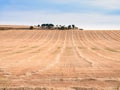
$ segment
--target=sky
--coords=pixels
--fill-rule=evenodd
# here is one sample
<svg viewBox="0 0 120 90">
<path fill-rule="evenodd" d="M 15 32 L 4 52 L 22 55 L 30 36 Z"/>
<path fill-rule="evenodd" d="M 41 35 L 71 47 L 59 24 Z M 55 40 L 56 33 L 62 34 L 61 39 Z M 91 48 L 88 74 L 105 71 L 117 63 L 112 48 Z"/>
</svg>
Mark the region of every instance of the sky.
<svg viewBox="0 0 120 90">
<path fill-rule="evenodd" d="M 89 30 L 120 30 L 120 0 L 0 0 L 0 23 L 1 25 L 5 24 L 23 25 L 36 25 L 44 23 L 52 23 L 56 25 L 65 25 L 74 24 L 80 28 L 86 29 Z"/>
</svg>

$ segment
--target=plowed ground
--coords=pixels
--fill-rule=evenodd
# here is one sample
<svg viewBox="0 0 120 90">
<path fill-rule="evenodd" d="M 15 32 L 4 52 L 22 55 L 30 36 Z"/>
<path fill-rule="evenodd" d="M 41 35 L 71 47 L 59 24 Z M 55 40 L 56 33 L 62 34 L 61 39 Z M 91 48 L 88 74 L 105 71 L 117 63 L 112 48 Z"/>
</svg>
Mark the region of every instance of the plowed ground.
<svg viewBox="0 0 120 90">
<path fill-rule="evenodd" d="M 86 88 L 91 90 L 91 88 L 97 89 L 112 90 L 119 90 L 120 82 L 120 31 L 89 31 L 69 30 L 65 31 L 59 30 L 3 30 L 5 31 L 0 31 L 0 87 L 43 87 L 48 88 L 52 87 L 51 90 L 58 88 L 63 88 L 68 90 L 68 88 L 71 90 L 81 90 Z"/>
</svg>

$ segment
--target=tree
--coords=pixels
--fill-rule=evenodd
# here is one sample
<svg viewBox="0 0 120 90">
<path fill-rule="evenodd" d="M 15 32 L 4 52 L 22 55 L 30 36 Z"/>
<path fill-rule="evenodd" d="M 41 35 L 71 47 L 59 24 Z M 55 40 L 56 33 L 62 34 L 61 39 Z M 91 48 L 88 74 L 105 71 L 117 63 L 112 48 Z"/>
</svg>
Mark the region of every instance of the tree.
<svg viewBox="0 0 120 90">
<path fill-rule="evenodd" d="M 53 29 L 54 28 L 54 24 L 42 24 L 41 27 L 45 29 Z"/>
<path fill-rule="evenodd" d="M 71 25 L 70 26 L 69 24 L 68 29 L 71 29 Z"/>
<path fill-rule="evenodd" d="M 45 24 L 46 28 L 48 28 L 49 24 Z"/>
<path fill-rule="evenodd" d="M 39 27 L 40 27 L 39 23 L 38 26 Z"/>
<path fill-rule="evenodd" d="M 55 26 L 53 24 L 48 24 L 48 29 L 51 29 Z"/>
<path fill-rule="evenodd" d="M 43 30 L 44 29 L 46 28 L 46 24 L 42 24 L 41 26 Z"/>
<path fill-rule="evenodd" d="M 65 26 L 61 26 L 61 30 L 65 30 Z"/>
<path fill-rule="evenodd" d="M 33 25 L 32 27 L 31 25 L 29 29 L 31 30 L 34 29 Z"/>
<path fill-rule="evenodd" d="M 75 25 L 72 25 L 72 28 L 75 29 Z"/>
</svg>

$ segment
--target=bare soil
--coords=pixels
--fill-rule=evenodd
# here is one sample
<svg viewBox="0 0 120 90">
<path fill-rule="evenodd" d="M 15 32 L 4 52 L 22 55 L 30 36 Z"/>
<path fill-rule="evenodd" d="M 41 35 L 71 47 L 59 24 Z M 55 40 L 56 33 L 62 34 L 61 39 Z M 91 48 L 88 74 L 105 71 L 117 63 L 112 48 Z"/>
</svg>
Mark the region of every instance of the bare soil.
<svg viewBox="0 0 120 90">
<path fill-rule="evenodd" d="M 120 31 L 115 30 L 107 31 L 100 31 L 94 30 L 95 31 L 66 30 L 12 30 L 1 30 L 0 33 L 0 84 L 1 90 L 4 90 L 6 87 L 8 90 L 15 89 L 28 89 L 33 90 L 31 89 L 37 90 L 35 89 L 44 90 L 120 90 L 120 35 Z"/>
</svg>

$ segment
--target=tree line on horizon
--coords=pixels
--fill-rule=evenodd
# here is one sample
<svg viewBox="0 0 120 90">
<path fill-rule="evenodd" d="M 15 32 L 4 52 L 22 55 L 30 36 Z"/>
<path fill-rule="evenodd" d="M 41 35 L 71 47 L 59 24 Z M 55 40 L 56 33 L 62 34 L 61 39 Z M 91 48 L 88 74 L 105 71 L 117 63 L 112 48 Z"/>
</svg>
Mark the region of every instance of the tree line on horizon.
<svg viewBox="0 0 120 90">
<path fill-rule="evenodd" d="M 61 25 L 47 24 L 40 24 L 42 25 L 39 24 L 36 26 L 30 26 L 30 29 L 34 29 L 36 27 L 39 29 L 50 30 L 58 29 L 59 30 L 68 30 L 73 29 L 77 29 L 79 28 L 74 25 L 74 24 L 66 26 L 65 25 Z M 83 30 L 82 28 L 81 30 Z"/>
</svg>

